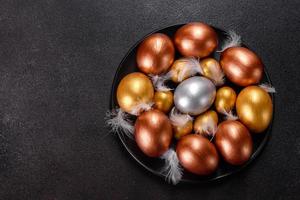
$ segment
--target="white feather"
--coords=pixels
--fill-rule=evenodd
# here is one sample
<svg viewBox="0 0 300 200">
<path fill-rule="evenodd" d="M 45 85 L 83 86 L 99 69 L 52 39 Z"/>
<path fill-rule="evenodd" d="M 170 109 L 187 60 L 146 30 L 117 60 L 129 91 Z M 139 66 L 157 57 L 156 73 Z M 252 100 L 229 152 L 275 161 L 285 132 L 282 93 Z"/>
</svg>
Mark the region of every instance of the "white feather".
<svg viewBox="0 0 300 200">
<path fill-rule="evenodd" d="M 225 115 L 225 119 L 228 120 L 237 120 L 238 119 L 238 115 L 237 117 L 235 114 L 233 114 L 232 110 L 228 111 L 227 112 L 224 108 L 223 111 L 221 113 Z"/>
<path fill-rule="evenodd" d="M 202 126 L 202 130 L 198 132 L 200 132 L 206 134 L 212 137 L 213 138 L 217 130 L 217 125 L 214 120 L 210 117 L 210 119 L 209 117 L 207 123 L 206 123 Z"/>
<path fill-rule="evenodd" d="M 202 69 L 200 65 L 199 59 L 196 59 L 192 57 L 190 58 L 181 58 L 181 61 L 185 63 L 185 67 L 183 67 L 183 69 L 179 71 L 178 76 L 178 81 L 181 82 L 185 77 L 189 77 L 193 76 L 198 73 L 200 74 L 204 74 L 203 73 Z"/>
<path fill-rule="evenodd" d="M 167 74 L 159 75 L 161 76 L 157 75 L 150 75 L 153 85 L 156 91 L 167 91 L 172 90 L 172 89 L 168 87 L 165 83 L 165 82 L 171 78 L 170 74 L 168 72 Z"/>
<path fill-rule="evenodd" d="M 133 108 L 130 113 L 130 114 L 135 115 L 136 115 L 136 116 L 140 114 L 141 112 L 150 110 L 152 107 L 154 103 L 152 102 L 148 102 L 150 103 L 140 103 Z"/>
<path fill-rule="evenodd" d="M 265 83 L 261 84 L 258 86 L 260 87 L 266 91 L 266 92 L 271 93 L 276 93 L 275 87 L 272 86 L 272 85 Z"/>
<path fill-rule="evenodd" d="M 214 83 L 216 86 L 220 86 L 224 84 L 225 78 L 224 74 L 222 70 L 219 66 L 216 66 L 211 68 L 212 72 L 212 79 Z"/>
<path fill-rule="evenodd" d="M 166 175 L 166 179 L 170 184 L 170 182 L 175 185 L 176 184 L 181 180 L 183 172 L 183 170 L 179 163 L 179 161 L 176 152 L 172 149 L 171 148 L 160 157 L 165 161 L 165 164 L 162 170 L 162 172 Z"/>
<path fill-rule="evenodd" d="M 218 52 L 222 52 L 231 47 L 234 47 L 241 46 L 241 36 L 236 33 L 232 30 L 231 30 L 229 31 L 228 31 L 226 40 L 225 41 L 221 48 L 221 50 L 216 51 Z"/>
<path fill-rule="evenodd" d="M 131 138 L 133 138 L 134 131 L 134 127 L 132 121 L 129 120 L 129 115 L 126 113 L 120 108 L 119 108 L 117 109 L 116 109 L 109 111 L 106 112 L 105 120 L 106 124 L 107 125 L 111 128 L 111 132 L 117 133 L 119 134 L 123 134 L 123 133 L 127 136 Z"/>
<path fill-rule="evenodd" d="M 190 115 L 186 114 L 183 114 L 178 111 L 175 107 L 173 107 L 169 115 L 169 118 L 171 122 L 171 124 L 177 127 L 181 127 L 185 125 L 190 121 L 194 120 L 193 119 Z"/>
</svg>

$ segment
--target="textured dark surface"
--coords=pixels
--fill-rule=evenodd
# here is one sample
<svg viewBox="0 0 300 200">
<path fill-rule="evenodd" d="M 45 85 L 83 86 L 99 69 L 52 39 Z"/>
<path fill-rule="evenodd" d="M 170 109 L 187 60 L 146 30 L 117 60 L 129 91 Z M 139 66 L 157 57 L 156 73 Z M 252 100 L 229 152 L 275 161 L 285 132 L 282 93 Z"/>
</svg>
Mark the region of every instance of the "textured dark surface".
<svg viewBox="0 0 300 200">
<path fill-rule="evenodd" d="M 147 1 L 58 0 L 42 0 L 31 1 L 1 0 L 0 13 L 0 191 L 0 199 L 39 199 L 46 200 L 91 199 L 271 199 L 300 199 L 300 137 L 298 125 L 300 117 L 299 94 L 300 75 L 299 64 L 300 43 L 299 0 L 272 1 L 219 1 Z M 206 185 L 190 185 L 175 187 L 150 174 L 136 164 L 120 144 L 117 137 L 109 135 L 103 120 L 105 112 L 108 108 L 111 85 L 116 68 L 128 49 L 145 34 L 151 31 L 171 24 L 182 23 L 191 21 L 203 21 L 224 29 L 233 29 L 243 36 L 243 41 L 261 56 L 268 70 L 277 92 L 275 114 L 272 136 L 264 151 L 254 163 L 243 172 L 217 183 Z"/>
</svg>

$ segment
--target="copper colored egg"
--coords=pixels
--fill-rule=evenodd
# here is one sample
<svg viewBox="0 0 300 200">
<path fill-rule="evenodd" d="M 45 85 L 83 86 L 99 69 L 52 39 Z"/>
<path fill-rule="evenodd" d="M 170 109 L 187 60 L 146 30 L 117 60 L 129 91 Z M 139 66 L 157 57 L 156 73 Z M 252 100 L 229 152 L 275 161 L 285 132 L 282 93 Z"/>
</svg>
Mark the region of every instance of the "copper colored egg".
<svg viewBox="0 0 300 200">
<path fill-rule="evenodd" d="M 143 72 L 147 74 L 152 74 L 157 75 L 166 72 L 173 62 L 174 60 L 175 53 L 175 49 L 171 39 L 166 35 L 161 33 L 155 33 L 146 38 L 139 46 L 137 52 L 137 65 L 139 69 Z"/>
<path fill-rule="evenodd" d="M 136 142 L 139 147 L 147 156 L 152 157 L 158 157 L 168 150 L 173 137 L 172 128 L 171 124 L 167 116 L 162 112 L 158 110 L 154 109 L 145 112 L 140 115 L 137 119 L 135 123 L 135 138 Z"/>
<path fill-rule="evenodd" d="M 214 145 L 206 138 L 200 135 L 195 134 L 191 134 L 181 138 L 178 143 L 176 149 L 177 155 L 181 165 L 187 170 L 195 174 L 202 175 L 208 175 L 213 173 L 217 169 L 219 161 L 219 157 L 216 149 Z"/>
<path fill-rule="evenodd" d="M 248 161 L 252 153 L 253 145 L 252 139 L 250 134 L 247 128 L 241 123 L 237 121 L 228 120 L 223 122 L 219 125 L 217 132 L 215 136 L 215 143 L 218 150 L 221 154 L 224 160 L 229 163 L 233 165 L 241 165 Z"/>
<path fill-rule="evenodd" d="M 263 65 L 261 59 L 252 51 L 244 47 L 233 47 L 226 49 L 221 55 L 220 59 L 220 63 L 227 78 L 232 82 L 240 86 L 246 86 L 258 83 L 261 79 L 263 74 Z"/>
<path fill-rule="evenodd" d="M 189 23 L 183 26 L 176 31 L 174 39 L 175 44 L 177 48 L 182 55 L 186 57 L 201 57 L 199 58 L 205 57 L 212 53 L 216 48 L 218 44 L 218 37 L 216 33 L 213 28 L 206 24 L 198 22 L 192 22 L 194 23 Z"/>
</svg>

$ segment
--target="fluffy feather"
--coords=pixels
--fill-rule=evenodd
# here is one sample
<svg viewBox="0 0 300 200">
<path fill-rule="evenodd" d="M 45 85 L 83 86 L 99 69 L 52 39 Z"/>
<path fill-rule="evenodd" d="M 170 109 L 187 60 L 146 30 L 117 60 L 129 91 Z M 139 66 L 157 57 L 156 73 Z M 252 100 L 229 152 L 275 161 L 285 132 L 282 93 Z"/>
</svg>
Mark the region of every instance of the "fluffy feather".
<svg viewBox="0 0 300 200">
<path fill-rule="evenodd" d="M 167 91 L 172 90 L 172 89 L 168 87 L 165 83 L 165 82 L 171 78 L 170 74 L 168 72 L 167 74 L 159 75 L 161 76 L 157 75 L 150 75 L 153 85 L 156 91 Z"/>
<path fill-rule="evenodd" d="M 276 93 L 275 87 L 272 86 L 272 85 L 265 83 L 261 84 L 258 86 L 260 87 L 266 91 L 266 92 L 271 93 Z"/>
<path fill-rule="evenodd" d="M 208 120 L 206 124 L 204 124 L 204 126 L 202 128 L 202 132 L 203 132 L 208 135 L 212 138 L 213 138 L 217 130 L 217 126 L 216 124 L 212 118 L 208 118 Z"/>
<path fill-rule="evenodd" d="M 219 67 L 212 67 L 212 79 L 214 83 L 216 86 L 220 86 L 224 84 L 225 79 L 224 74 L 221 68 Z"/>
<path fill-rule="evenodd" d="M 160 157 L 165 161 L 165 164 L 162 170 L 163 174 L 164 172 L 166 176 L 166 180 L 170 183 L 170 182 L 175 185 L 181 180 L 183 171 L 181 166 L 180 166 L 178 158 L 176 152 L 174 151 L 175 150 L 171 148 Z"/>
<path fill-rule="evenodd" d="M 216 51 L 218 52 L 222 52 L 231 47 L 241 46 L 241 36 L 236 33 L 232 30 L 229 30 L 227 34 L 227 38 L 221 48 L 221 50 Z"/>
<path fill-rule="evenodd" d="M 105 119 L 106 125 L 107 125 L 111 128 L 111 132 L 117 133 L 119 134 L 123 134 L 123 133 L 127 136 L 131 138 L 133 138 L 134 128 L 132 121 L 130 121 L 129 116 L 128 114 L 124 112 L 121 108 L 118 108 L 110 111 L 108 111 L 107 110 Z"/>
<path fill-rule="evenodd" d="M 237 120 L 238 118 L 239 117 L 234 114 L 233 113 L 231 110 L 229 112 L 224 109 L 223 108 L 222 114 L 226 115 L 225 116 L 225 119 L 228 120 Z"/>
<path fill-rule="evenodd" d="M 183 114 L 178 111 L 175 107 L 173 107 L 169 115 L 170 120 L 172 125 L 179 127 L 181 127 L 185 125 L 188 121 L 192 121 L 193 119 L 190 115 L 186 114 Z"/>
<path fill-rule="evenodd" d="M 135 115 L 136 115 L 136 116 L 140 114 L 141 112 L 150 110 L 152 107 L 154 103 L 152 102 L 148 102 L 150 103 L 140 103 L 133 108 L 130 113 L 130 114 Z"/>
<path fill-rule="evenodd" d="M 204 74 L 203 73 L 202 69 L 200 65 L 199 59 L 196 59 L 192 57 L 190 58 L 184 58 L 180 59 L 184 62 L 185 62 L 185 66 L 178 74 L 178 79 L 181 83 L 186 76 L 190 77 L 198 73 L 200 74 Z"/>
</svg>

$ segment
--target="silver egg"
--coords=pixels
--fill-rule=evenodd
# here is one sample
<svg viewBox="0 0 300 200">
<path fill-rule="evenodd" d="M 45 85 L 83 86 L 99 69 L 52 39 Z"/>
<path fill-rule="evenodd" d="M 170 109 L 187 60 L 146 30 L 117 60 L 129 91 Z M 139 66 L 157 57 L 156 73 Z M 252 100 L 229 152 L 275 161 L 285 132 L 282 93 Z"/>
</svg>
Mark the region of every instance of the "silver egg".
<svg viewBox="0 0 300 200">
<path fill-rule="evenodd" d="M 174 95 L 174 100 L 175 106 L 180 112 L 192 115 L 197 115 L 202 113 L 209 109 L 212 104 L 213 104 L 216 94 L 216 88 L 212 81 L 204 77 L 199 76 L 195 76 L 185 80 L 179 84 L 175 90 Z"/>
</svg>

